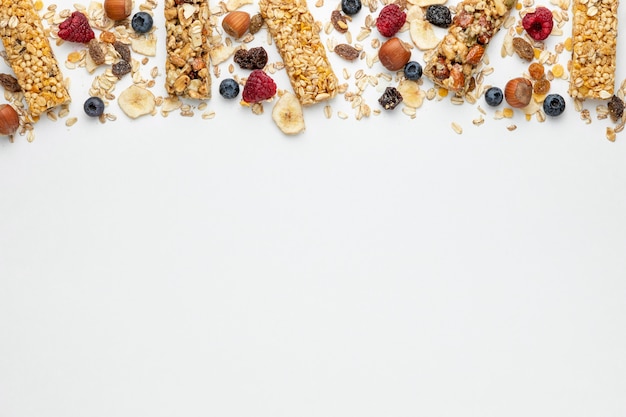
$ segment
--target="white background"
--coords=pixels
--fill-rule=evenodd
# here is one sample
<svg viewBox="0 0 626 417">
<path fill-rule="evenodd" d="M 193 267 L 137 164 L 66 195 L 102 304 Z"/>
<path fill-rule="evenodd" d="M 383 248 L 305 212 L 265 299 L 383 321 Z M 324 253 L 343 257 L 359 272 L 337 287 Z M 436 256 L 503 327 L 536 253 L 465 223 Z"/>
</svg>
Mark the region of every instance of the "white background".
<svg viewBox="0 0 626 417">
<path fill-rule="evenodd" d="M 306 110 L 307 130 L 301 137 L 283 137 L 270 120 L 271 104 L 258 116 L 215 95 L 208 108 L 216 110 L 215 119 L 154 116 L 130 122 L 118 111 L 119 120 L 102 125 L 80 114 L 90 79 L 79 70 L 65 71 L 72 78 L 72 114 L 80 119 L 74 127 L 41 119 L 34 142 L 0 140 L 0 417 L 255 416 L 259 417 L 404 416 L 520 416 L 619 417 L 626 415 L 626 257 L 626 143 L 621 135 L 614 144 L 603 137 L 608 120 L 585 125 L 569 101 L 566 115 L 549 121 L 494 120 L 491 108 L 483 126 L 472 126 L 477 108 L 427 101 L 413 121 L 397 110 L 359 121 L 323 118 L 321 106 Z M 494 72 L 494 83 L 524 70 L 521 65 Z M 465 127 L 459 136 L 449 126 L 453 119 Z M 62 58 L 72 47 L 65 44 L 58 53 Z M 347 106 L 339 96 L 332 104 L 338 107 Z M 505 127 L 514 122 L 519 128 L 511 133 Z"/>
</svg>

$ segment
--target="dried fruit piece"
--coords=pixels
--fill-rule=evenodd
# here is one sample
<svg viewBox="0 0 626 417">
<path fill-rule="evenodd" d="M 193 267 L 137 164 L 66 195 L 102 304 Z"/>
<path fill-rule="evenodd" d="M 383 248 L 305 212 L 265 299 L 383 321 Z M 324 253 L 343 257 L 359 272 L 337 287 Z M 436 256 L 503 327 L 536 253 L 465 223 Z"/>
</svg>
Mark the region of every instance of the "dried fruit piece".
<svg viewBox="0 0 626 417">
<path fill-rule="evenodd" d="M 242 96 L 245 103 L 257 103 L 272 98 L 276 93 L 277 88 L 273 79 L 262 70 L 256 69 L 251 72 L 244 86 Z"/>
<path fill-rule="evenodd" d="M 129 73 L 130 73 L 132 68 L 130 63 L 129 62 L 124 60 L 120 60 L 112 65 L 112 73 L 119 79 L 120 79 L 125 75 Z"/>
<path fill-rule="evenodd" d="M 16 78 L 9 74 L 6 74 L 2 73 L 1 75 L 0 73 L 0 85 L 8 92 L 13 92 L 11 93 L 23 91 L 22 90 Z"/>
<path fill-rule="evenodd" d="M 268 55 L 266 51 L 263 47 L 254 47 L 248 50 L 242 49 L 237 50 L 234 56 L 234 62 L 238 64 L 242 69 L 260 69 L 264 68 L 268 61 Z"/>
<path fill-rule="evenodd" d="M 106 54 L 104 49 L 100 42 L 94 38 L 94 39 L 90 40 L 88 44 L 88 51 L 91 58 L 95 65 L 100 65 L 104 64 Z"/>
<path fill-rule="evenodd" d="M 411 39 L 417 48 L 423 51 L 433 49 L 439 44 L 440 40 L 436 35 L 430 22 L 420 19 L 415 19 L 410 22 L 409 27 L 409 31 Z"/>
<path fill-rule="evenodd" d="M 90 25 L 88 19 L 84 14 L 78 11 L 74 11 L 68 18 L 59 24 L 58 36 L 62 39 L 67 41 L 81 43 L 87 43 L 96 36 Z"/>
<path fill-rule="evenodd" d="M 533 92 L 538 95 L 542 95 L 547 94 L 550 89 L 550 81 L 548 80 L 544 77 L 534 82 L 533 87 Z"/>
<path fill-rule="evenodd" d="M 387 87 L 382 95 L 378 100 L 380 104 L 384 109 L 389 110 L 393 110 L 399 104 L 403 101 L 403 98 L 399 91 L 394 87 Z"/>
<path fill-rule="evenodd" d="M 250 25 L 248 30 L 250 34 L 255 34 L 260 30 L 263 25 L 264 21 L 262 16 L 259 12 L 250 18 Z"/>
<path fill-rule="evenodd" d="M 532 12 L 525 14 L 522 20 L 522 25 L 531 38 L 538 41 L 545 40 L 550 34 L 553 28 L 553 17 L 552 13 L 547 7 L 539 6 Z"/>
<path fill-rule="evenodd" d="M 419 108 L 422 104 L 425 97 L 425 92 L 421 90 L 419 85 L 416 81 L 408 80 L 401 80 L 398 85 L 397 89 L 402 98 L 402 103 L 407 106 L 414 108 Z"/>
<path fill-rule="evenodd" d="M 290 92 L 284 92 L 274 106 L 272 112 L 272 119 L 283 133 L 290 135 L 299 134 L 305 130 L 305 123 L 302 105 L 296 96 Z"/>
<path fill-rule="evenodd" d="M 527 61 L 531 61 L 534 57 L 534 49 L 532 45 L 524 39 L 520 37 L 515 37 L 512 41 L 513 50 L 516 52 L 519 57 Z"/>
<path fill-rule="evenodd" d="M 155 98 L 152 92 L 146 89 L 133 84 L 121 93 L 118 98 L 118 105 L 127 116 L 134 119 L 144 115 L 150 114 L 154 111 L 156 104 Z"/>
<path fill-rule="evenodd" d="M 357 49 L 350 45 L 345 43 L 343 44 L 339 44 L 335 46 L 334 51 L 337 55 L 349 61 L 355 60 L 359 57 L 360 53 Z"/>
<path fill-rule="evenodd" d="M 396 3 L 391 3 L 384 6 L 381 10 L 376 20 L 376 26 L 382 36 L 389 37 L 394 36 L 404 24 L 406 20 L 406 14 Z"/>
<path fill-rule="evenodd" d="M 130 48 L 127 44 L 117 41 L 116 40 L 113 44 L 115 51 L 119 54 L 121 59 L 128 62 L 131 62 L 131 55 Z"/>
<path fill-rule="evenodd" d="M 613 95 L 610 100 L 607 104 L 608 109 L 611 120 L 615 122 L 622 118 L 624 111 L 625 106 L 624 101 L 615 95 Z"/>
<path fill-rule="evenodd" d="M 537 62 L 534 62 L 530 64 L 528 68 L 529 74 L 534 80 L 538 80 L 544 77 L 545 73 L 545 70 L 543 65 Z"/>
<path fill-rule="evenodd" d="M 341 33 L 343 33 L 347 32 L 348 28 L 347 19 L 339 10 L 334 10 L 331 14 L 331 23 L 335 29 L 336 30 Z"/>
</svg>

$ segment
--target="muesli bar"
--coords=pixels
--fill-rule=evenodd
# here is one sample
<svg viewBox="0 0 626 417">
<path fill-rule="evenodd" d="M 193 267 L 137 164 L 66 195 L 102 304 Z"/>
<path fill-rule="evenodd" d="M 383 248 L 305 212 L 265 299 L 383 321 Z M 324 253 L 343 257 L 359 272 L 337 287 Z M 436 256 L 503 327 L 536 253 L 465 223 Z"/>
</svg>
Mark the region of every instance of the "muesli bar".
<svg viewBox="0 0 626 417">
<path fill-rule="evenodd" d="M 471 79 L 477 72 L 486 49 L 490 41 L 499 30 L 515 5 L 517 0 L 464 0 L 456 6 L 456 13 L 447 33 L 435 49 L 429 53 L 423 73 L 437 85 L 463 96 L 468 90 Z"/>
<path fill-rule="evenodd" d="M 612 97 L 614 92 L 616 63 L 617 13 L 619 0 L 574 0 L 573 5 L 572 38 L 572 57 L 570 75 L 569 93 L 573 98 L 586 99 L 608 99 Z"/>
<path fill-rule="evenodd" d="M 301 104 L 305 106 L 320 102 L 334 97 L 337 92 L 338 81 L 329 61 L 323 44 L 319 35 L 319 28 L 308 8 L 306 0 L 259 0 L 260 12 L 277 47 L 282 59 L 293 89 Z"/>
<path fill-rule="evenodd" d="M 165 64 L 166 76 L 165 86 L 168 94 L 195 99 L 209 99 L 211 95 L 211 84 L 209 46 L 207 36 L 209 32 L 209 20 L 210 14 L 208 0 L 187 0 L 183 2 L 172 0 L 166 0 L 164 10 L 166 34 L 166 60 Z"/>
<path fill-rule="evenodd" d="M 63 82 L 63 76 L 43 28 L 42 21 L 31 0 L 0 0 L 0 33 L 8 61 L 23 92 L 30 116 L 35 120 L 43 113 L 57 106 L 71 102 L 70 96 Z"/>
</svg>

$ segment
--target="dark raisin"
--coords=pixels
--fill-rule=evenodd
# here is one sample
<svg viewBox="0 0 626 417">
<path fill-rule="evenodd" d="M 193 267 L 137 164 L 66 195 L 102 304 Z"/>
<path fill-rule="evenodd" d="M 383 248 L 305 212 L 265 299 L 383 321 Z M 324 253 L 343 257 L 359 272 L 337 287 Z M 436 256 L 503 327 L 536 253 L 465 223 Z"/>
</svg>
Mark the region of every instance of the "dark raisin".
<svg viewBox="0 0 626 417">
<path fill-rule="evenodd" d="M 118 41 L 115 41 L 113 44 L 114 49 L 117 51 L 120 56 L 121 59 L 128 62 L 131 62 L 131 54 L 130 49 L 128 45 Z"/>
<path fill-rule="evenodd" d="M 612 121 L 616 122 L 623 116 L 624 110 L 625 105 L 623 100 L 618 97 L 613 95 L 611 99 L 607 104 L 610 116 Z"/>
<path fill-rule="evenodd" d="M 128 74 L 131 70 L 131 65 L 128 61 L 122 60 L 120 60 L 112 65 L 112 73 L 120 79 L 126 74 Z"/>
<path fill-rule="evenodd" d="M 359 57 L 360 53 L 357 49 L 352 46 L 348 44 L 339 44 L 335 46 L 334 51 L 336 54 L 345 59 L 351 61 Z"/>
<path fill-rule="evenodd" d="M 446 28 L 450 26 L 452 22 L 452 18 L 450 10 L 447 6 L 443 5 L 429 5 L 426 11 L 426 20 L 432 24 L 436 26 Z"/>
<path fill-rule="evenodd" d="M 0 74 L 0 83 L 7 92 L 18 92 L 22 91 L 22 90 L 16 78 L 9 74 L 3 74 Z"/>
<path fill-rule="evenodd" d="M 391 110 L 395 108 L 399 104 L 403 101 L 403 98 L 399 91 L 394 87 L 387 87 L 384 92 L 382 96 L 378 100 L 380 104 L 383 108 L 387 110 Z"/>
<path fill-rule="evenodd" d="M 248 69 L 252 70 L 257 69 L 263 69 L 267 63 L 268 57 L 266 50 L 262 47 L 255 47 L 248 50 L 240 49 L 236 52 L 234 58 L 234 62 L 238 64 L 242 69 Z"/>
<path fill-rule="evenodd" d="M 105 53 L 104 49 L 99 41 L 94 38 L 88 44 L 88 51 L 91 58 L 96 65 L 100 65 L 104 64 L 105 60 Z"/>
</svg>

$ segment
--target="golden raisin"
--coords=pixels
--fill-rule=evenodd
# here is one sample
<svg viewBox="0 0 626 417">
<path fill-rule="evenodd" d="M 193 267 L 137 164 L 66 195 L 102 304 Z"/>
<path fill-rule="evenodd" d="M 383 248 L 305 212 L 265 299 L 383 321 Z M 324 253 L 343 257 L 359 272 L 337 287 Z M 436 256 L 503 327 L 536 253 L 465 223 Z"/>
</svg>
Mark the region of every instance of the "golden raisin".
<svg viewBox="0 0 626 417">
<path fill-rule="evenodd" d="M 535 81 L 533 87 L 533 91 L 535 94 L 542 95 L 547 93 L 550 89 L 550 80 L 549 82 L 546 78 L 542 78 L 540 79 Z"/>
<path fill-rule="evenodd" d="M 544 77 L 545 71 L 543 65 L 537 62 L 534 62 L 530 64 L 528 68 L 529 74 L 534 80 L 538 80 Z"/>
<path fill-rule="evenodd" d="M 112 44 L 113 43 L 116 41 L 116 36 L 112 32 L 106 31 L 102 31 L 99 37 L 101 42 L 102 41 L 103 42 Z"/>
</svg>

